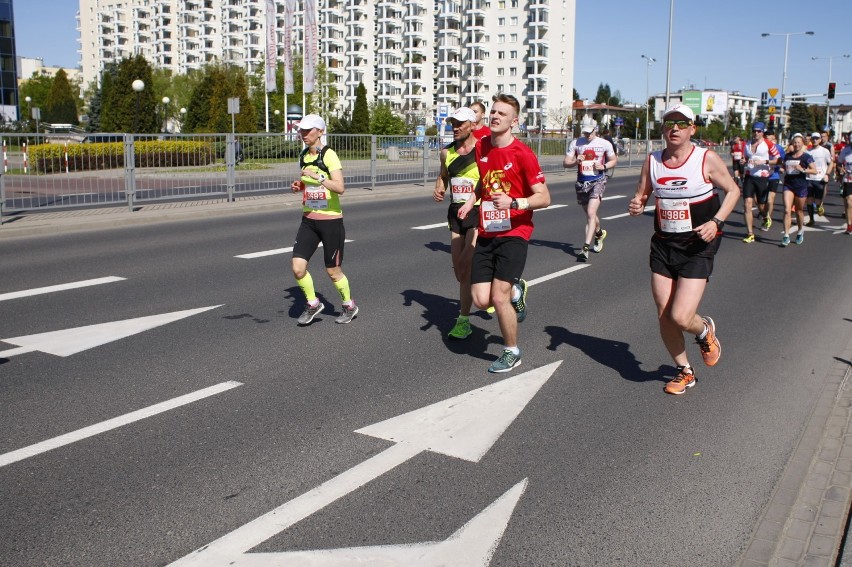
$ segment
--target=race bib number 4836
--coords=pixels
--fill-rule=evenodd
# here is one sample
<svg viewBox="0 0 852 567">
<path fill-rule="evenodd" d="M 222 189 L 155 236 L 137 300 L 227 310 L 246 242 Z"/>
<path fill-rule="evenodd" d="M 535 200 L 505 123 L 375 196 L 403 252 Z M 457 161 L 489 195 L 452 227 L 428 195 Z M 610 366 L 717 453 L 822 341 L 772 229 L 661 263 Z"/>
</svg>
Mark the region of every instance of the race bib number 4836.
<svg viewBox="0 0 852 567">
<path fill-rule="evenodd" d="M 501 210 L 495 209 L 493 201 L 482 201 L 480 209 L 480 213 L 483 227 L 486 232 L 503 232 L 511 229 L 510 210 Z"/>
</svg>

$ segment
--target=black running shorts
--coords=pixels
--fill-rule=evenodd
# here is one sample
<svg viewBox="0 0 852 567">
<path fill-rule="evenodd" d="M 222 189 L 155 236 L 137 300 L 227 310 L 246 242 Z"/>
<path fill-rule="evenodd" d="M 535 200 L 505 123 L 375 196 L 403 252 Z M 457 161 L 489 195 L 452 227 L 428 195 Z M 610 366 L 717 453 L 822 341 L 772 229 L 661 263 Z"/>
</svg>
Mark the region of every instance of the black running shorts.
<svg viewBox="0 0 852 567">
<path fill-rule="evenodd" d="M 513 283 L 517 283 L 522 276 L 527 256 L 528 242 L 521 237 L 506 237 L 484 238 L 479 234 L 473 254 L 471 274 L 471 283 L 489 283 L 496 279 Z"/>
<path fill-rule="evenodd" d="M 324 250 L 324 261 L 327 268 L 342 266 L 345 236 L 345 230 L 342 218 L 319 220 L 303 217 L 294 243 L 292 257 L 309 260 L 322 242 Z"/>
<path fill-rule="evenodd" d="M 463 203 L 452 203 L 449 207 L 447 220 L 449 230 L 454 233 L 464 235 L 470 230 L 477 228 L 479 223 L 479 206 L 474 206 L 465 219 L 459 219 L 457 215 L 458 211 L 463 205 Z"/>
<path fill-rule="evenodd" d="M 742 190 L 742 194 L 743 198 L 756 198 L 757 202 L 761 204 L 766 204 L 768 197 L 768 178 L 762 177 L 757 177 L 750 175 L 746 175 L 743 181 Z"/>
<path fill-rule="evenodd" d="M 713 270 L 714 260 L 715 255 L 719 248 L 721 241 L 719 237 L 708 243 L 696 237 L 686 240 L 676 240 L 663 238 L 656 234 L 651 239 L 650 263 L 651 271 L 675 280 L 680 278 L 709 280 Z"/>
<path fill-rule="evenodd" d="M 843 183 L 842 186 L 842 195 L 843 197 L 847 197 L 852 196 L 852 183 Z"/>
</svg>

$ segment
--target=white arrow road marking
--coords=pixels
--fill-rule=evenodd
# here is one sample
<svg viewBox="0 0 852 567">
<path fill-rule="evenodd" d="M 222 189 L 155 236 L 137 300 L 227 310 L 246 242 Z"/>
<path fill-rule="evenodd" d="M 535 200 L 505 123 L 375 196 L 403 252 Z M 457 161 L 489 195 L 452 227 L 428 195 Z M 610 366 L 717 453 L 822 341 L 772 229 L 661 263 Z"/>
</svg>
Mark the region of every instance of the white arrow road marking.
<svg viewBox="0 0 852 567">
<path fill-rule="evenodd" d="M 268 256 L 288 253 L 293 251 L 293 247 L 286 247 L 288 248 L 283 248 L 264 251 L 252 253 L 243 254 L 235 256 L 235 258 L 246 259 L 253 259 Z M 347 243 L 353 242 L 353 240 L 345 239 L 344 242 Z M 320 242 L 319 247 L 321 247 L 324 245 Z M 446 226 L 446 223 L 443 224 Z"/>
<path fill-rule="evenodd" d="M 245 554 L 231 565 L 238 567 L 285 565 L 295 567 L 360 567 L 368 565 L 372 567 L 391 566 L 443 567 L 449 565 L 463 565 L 467 567 L 485 567 L 490 563 L 517 504 L 529 482 L 525 478 L 481 512 L 443 542 L 430 542 L 406 545 L 395 545 L 295 552 Z"/>
<path fill-rule="evenodd" d="M 121 277 L 110 276 L 100 278 L 62 284 L 51 286 L 0 294 L 0 301 L 4 301 L 14 299 L 55 292 L 109 283 L 120 281 L 124 281 L 126 279 Z"/>
<path fill-rule="evenodd" d="M 630 216 L 630 213 L 624 213 L 622 214 L 616 215 L 608 217 L 605 217 L 601 220 L 611 220 L 628 216 Z M 644 212 L 654 211 L 655 207 L 654 205 L 649 205 L 644 208 Z"/>
<path fill-rule="evenodd" d="M 561 363 L 559 361 L 358 430 L 359 433 L 397 442 L 393 446 L 256 519 L 175 562 L 173 566 L 194 565 L 230 565 L 254 547 L 424 451 L 430 451 L 474 462 L 478 462 L 514 420 Z"/>
<path fill-rule="evenodd" d="M 603 197 L 602 200 L 610 200 L 624 198 L 626 197 L 623 195 L 610 195 L 612 196 Z"/>
<path fill-rule="evenodd" d="M 188 404 L 220 393 L 242 385 L 241 382 L 229 381 L 160 403 L 66 434 L 26 447 L 0 455 L 0 468 L 8 465 L 93 436 Z"/>
<path fill-rule="evenodd" d="M 200 308 L 106 323 L 92 325 L 0 340 L 24 348 L 0 351 L 0 357 L 7 357 L 26 352 L 39 351 L 64 357 L 170 323 L 221 306 L 221 305 Z"/>
<path fill-rule="evenodd" d="M 442 228 L 447 228 L 447 223 L 445 220 L 444 222 L 426 225 L 411 227 L 411 229 L 416 230 L 425 230 L 439 228 L 444 227 Z M 569 205 L 561 204 L 553 204 L 543 209 L 539 209 L 535 211 L 536 213 L 566 207 Z"/>
</svg>

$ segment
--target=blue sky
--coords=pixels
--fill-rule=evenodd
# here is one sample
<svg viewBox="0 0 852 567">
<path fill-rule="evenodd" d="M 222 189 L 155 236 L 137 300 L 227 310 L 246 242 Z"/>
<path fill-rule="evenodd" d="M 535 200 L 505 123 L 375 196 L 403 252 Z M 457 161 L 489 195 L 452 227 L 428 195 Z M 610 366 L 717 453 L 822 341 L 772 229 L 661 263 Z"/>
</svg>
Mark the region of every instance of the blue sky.
<svg viewBox="0 0 852 567">
<path fill-rule="evenodd" d="M 852 92 L 852 59 L 839 56 L 852 53 L 852 43 L 847 40 L 850 14 L 847 0 L 719 0 L 712 2 L 693 0 L 674 0 L 674 16 L 670 86 L 672 92 L 693 84 L 696 88 L 718 88 L 756 97 L 768 88 L 781 88 L 784 65 L 785 36 L 761 37 L 761 33 L 815 32 L 814 36 L 790 36 L 786 92 L 824 93 L 828 82 L 829 64 L 827 57 L 832 56 L 832 80 L 837 82 L 837 92 Z M 599 82 L 607 83 L 627 101 L 640 102 L 644 100 L 647 71 L 651 93 L 665 93 L 670 0 L 577 0 L 574 86 L 583 98 L 594 98 Z M 75 0 L 16 0 L 14 4 L 18 55 L 42 58 L 46 65 L 75 67 L 78 59 L 75 16 L 79 3 Z M 837 103 L 852 104 L 852 95 L 838 95 Z M 655 58 L 657 62 L 648 69 L 642 54 Z"/>
</svg>

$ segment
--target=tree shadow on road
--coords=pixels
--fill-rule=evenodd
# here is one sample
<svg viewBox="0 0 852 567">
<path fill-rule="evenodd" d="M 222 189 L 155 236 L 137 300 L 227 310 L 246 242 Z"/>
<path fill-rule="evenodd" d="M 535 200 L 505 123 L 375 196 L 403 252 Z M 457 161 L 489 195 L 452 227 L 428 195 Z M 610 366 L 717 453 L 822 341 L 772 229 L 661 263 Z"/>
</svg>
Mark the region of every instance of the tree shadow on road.
<svg viewBox="0 0 852 567">
<path fill-rule="evenodd" d="M 502 344 L 500 337 L 492 335 L 487 331 L 477 325 L 479 318 L 491 321 L 496 327 L 496 318 L 481 311 L 471 314 L 471 324 L 472 334 L 467 338 L 462 340 L 450 339 L 447 335 L 454 325 L 459 312 L 459 300 L 417 290 L 406 290 L 400 293 L 404 298 L 404 306 L 411 307 L 416 303 L 424 307 L 421 316 L 427 321 L 420 327 L 420 331 L 428 331 L 434 327 L 440 335 L 441 339 L 450 351 L 457 354 L 466 354 L 485 360 L 491 360 L 495 357 L 487 353 L 487 347 L 491 344 Z"/>
<path fill-rule="evenodd" d="M 641 369 L 641 364 L 631 352 L 627 343 L 572 332 L 564 327 L 548 326 L 544 330 L 550 337 L 550 344 L 547 348 L 554 351 L 562 344 L 573 346 L 595 361 L 618 372 L 623 379 L 635 382 L 662 381 L 666 382 L 676 373 L 676 369 L 670 365 L 662 365 L 655 371 L 645 371 Z"/>
</svg>

